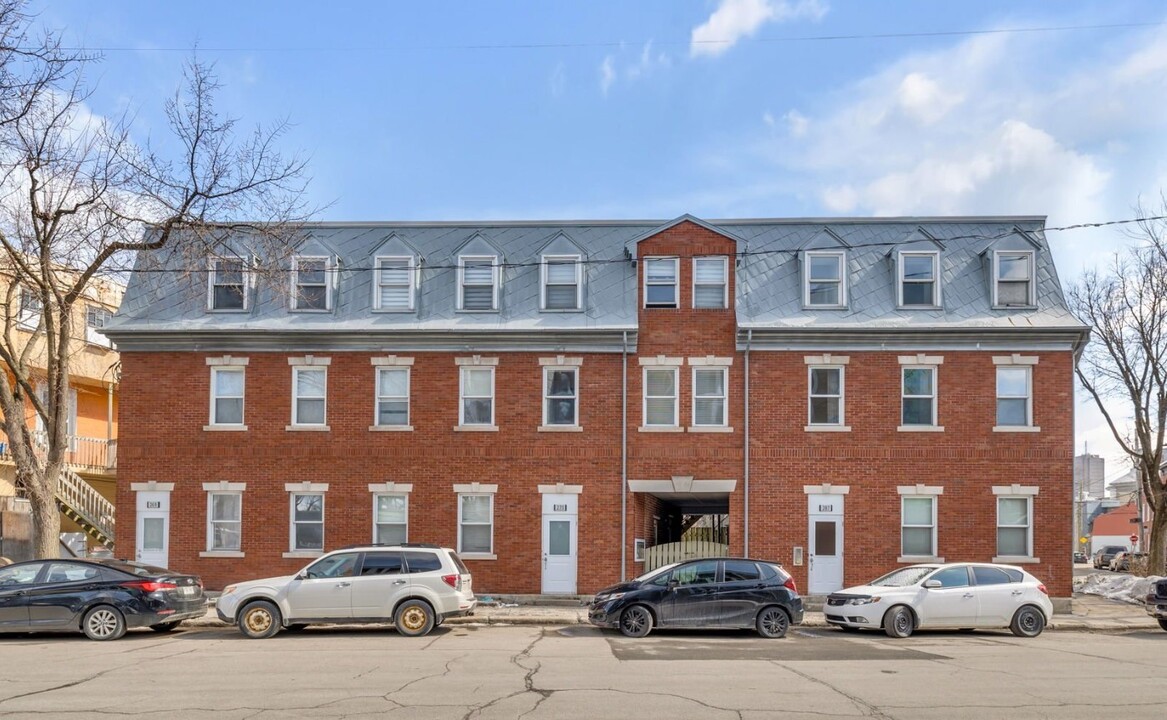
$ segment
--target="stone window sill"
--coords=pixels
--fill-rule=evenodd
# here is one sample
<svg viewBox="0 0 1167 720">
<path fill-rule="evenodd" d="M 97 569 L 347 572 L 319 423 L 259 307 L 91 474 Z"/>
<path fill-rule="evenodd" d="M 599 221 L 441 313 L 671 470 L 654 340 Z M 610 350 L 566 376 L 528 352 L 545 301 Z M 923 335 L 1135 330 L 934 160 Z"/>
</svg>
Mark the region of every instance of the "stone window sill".
<svg viewBox="0 0 1167 720">
<path fill-rule="evenodd" d="M 1031 557 L 1005 556 L 996 556 L 992 558 L 991 562 L 995 563 L 1020 565 L 1021 564 L 1040 564 L 1041 562 L 1040 558 Z"/>
<path fill-rule="evenodd" d="M 637 431 L 644 433 L 679 433 L 684 432 L 685 428 L 678 426 L 640 426 Z"/>
<path fill-rule="evenodd" d="M 369 426 L 369 431 L 376 432 L 411 432 L 415 429 L 412 425 L 396 426 L 388 426 L 375 425 L 373 426 Z"/>
<path fill-rule="evenodd" d="M 245 557 L 245 553 L 238 551 L 201 551 L 198 557 L 205 558 L 241 558 Z"/>
<path fill-rule="evenodd" d="M 453 427 L 453 431 L 458 432 L 499 432 L 499 427 L 495 425 L 458 425 Z"/>
<path fill-rule="evenodd" d="M 809 432 L 851 432 L 851 426 L 839 425 L 808 425 L 804 427 L 804 431 Z"/>
<path fill-rule="evenodd" d="M 901 425 L 896 429 L 900 432 L 944 432 L 944 426 L 924 425 Z"/>
<path fill-rule="evenodd" d="M 993 426 L 993 432 L 1004 433 L 1036 433 L 1041 431 L 1041 428 L 1037 426 L 998 426 Z"/>
<path fill-rule="evenodd" d="M 493 553 L 467 553 L 463 552 L 459 553 L 459 557 L 464 560 L 497 560 L 497 555 Z"/>
<path fill-rule="evenodd" d="M 561 432 L 582 432 L 584 427 L 577 425 L 542 425 L 537 428 L 538 432 L 558 433 Z"/>
<path fill-rule="evenodd" d="M 309 559 L 321 557 L 323 555 L 323 551 L 293 551 L 283 553 L 282 557 L 286 559 Z"/>
<path fill-rule="evenodd" d="M 897 563 L 911 564 L 924 563 L 944 563 L 945 561 L 944 557 L 928 556 L 899 556 L 897 559 Z"/>
<path fill-rule="evenodd" d="M 728 426 L 691 426 L 687 428 L 687 432 L 694 433 L 733 433 L 735 428 Z"/>
<path fill-rule="evenodd" d="M 331 428 L 327 425 L 302 425 L 292 424 L 286 426 L 285 430 L 292 432 L 329 432 Z"/>
<path fill-rule="evenodd" d="M 244 425 L 220 425 L 212 424 L 203 426 L 203 431 L 230 432 L 244 432 L 248 430 L 248 426 Z"/>
</svg>

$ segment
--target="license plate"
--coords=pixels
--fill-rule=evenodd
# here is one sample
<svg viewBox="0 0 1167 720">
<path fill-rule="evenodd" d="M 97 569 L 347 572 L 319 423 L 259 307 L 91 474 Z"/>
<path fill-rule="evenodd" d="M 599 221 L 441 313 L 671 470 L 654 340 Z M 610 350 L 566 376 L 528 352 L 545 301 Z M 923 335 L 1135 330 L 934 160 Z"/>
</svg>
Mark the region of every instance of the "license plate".
<svg viewBox="0 0 1167 720">
<path fill-rule="evenodd" d="M 196 594 L 196 588 L 193 586 L 179 586 L 179 594 L 186 596 L 192 596 Z"/>
</svg>

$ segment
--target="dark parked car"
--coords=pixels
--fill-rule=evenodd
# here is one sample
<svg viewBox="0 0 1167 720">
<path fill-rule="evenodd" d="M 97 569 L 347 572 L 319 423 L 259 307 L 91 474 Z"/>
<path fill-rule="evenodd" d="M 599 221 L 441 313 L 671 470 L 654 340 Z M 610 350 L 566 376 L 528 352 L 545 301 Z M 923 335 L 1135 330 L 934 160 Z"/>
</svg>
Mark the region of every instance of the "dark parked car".
<svg viewBox="0 0 1167 720">
<path fill-rule="evenodd" d="M 628 637 L 644 637 L 654 628 L 753 628 L 764 637 L 779 638 L 785 635 L 790 625 L 802 623 L 803 605 L 793 578 L 775 563 L 739 558 L 710 558 L 682 562 L 658 568 L 631 581 L 606 588 L 595 595 L 589 611 L 589 622 L 602 627 L 617 627 Z"/>
<path fill-rule="evenodd" d="M 1145 607 L 1148 614 L 1157 619 L 1160 626 L 1163 630 L 1167 630 L 1167 579 L 1162 579 L 1153 584 L 1152 588 L 1152 592 L 1145 597 Z"/>
<path fill-rule="evenodd" d="M 1096 552 L 1093 557 L 1093 565 L 1095 569 L 1109 568 L 1109 564 L 1116 554 L 1120 552 L 1124 552 L 1129 548 L 1119 545 L 1112 545 L 1110 546 L 1105 546 Z"/>
<path fill-rule="evenodd" d="M 1089 560 L 1085 552 L 1073 552 L 1073 563 L 1078 564 L 1084 564 L 1090 561 Z"/>
<path fill-rule="evenodd" d="M 0 568 L 0 632 L 81 631 L 92 640 L 111 640 L 119 638 L 130 628 L 148 627 L 161 633 L 171 630 L 184 620 L 203 616 L 206 611 L 206 600 L 200 578 L 152 566 L 111 559 L 63 559 L 27 561 Z"/>
</svg>

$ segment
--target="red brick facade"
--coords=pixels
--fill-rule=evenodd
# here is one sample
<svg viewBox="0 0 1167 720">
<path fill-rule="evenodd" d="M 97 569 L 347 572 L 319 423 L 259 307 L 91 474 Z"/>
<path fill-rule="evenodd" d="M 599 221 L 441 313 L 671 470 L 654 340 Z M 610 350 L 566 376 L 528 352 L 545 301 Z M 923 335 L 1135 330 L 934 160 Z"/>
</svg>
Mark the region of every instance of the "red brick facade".
<svg viewBox="0 0 1167 720">
<path fill-rule="evenodd" d="M 493 543 L 496 560 L 468 560 L 478 592 L 539 593 L 542 538 L 539 484 L 581 485 L 578 521 L 578 592 L 588 593 L 640 571 L 632 541 L 650 535 L 662 501 L 644 493 L 628 492 L 623 570 L 621 566 L 622 364 L 627 361 L 627 479 L 667 480 L 676 476 L 737 481 L 728 499 L 731 554 L 745 553 L 745 355 L 739 348 L 731 259 L 727 310 L 692 309 L 692 255 L 736 253 L 732 239 L 685 222 L 641 242 L 637 256 L 680 255 L 679 309 L 640 309 L 635 353 L 563 353 L 579 358 L 579 432 L 542 432 L 542 359 L 555 352 L 478 352 L 496 359 L 495 432 L 458 432 L 459 374 L 455 359 L 471 352 L 397 352 L 411 358 L 411 432 L 372 432 L 375 352 L 313 352 L 327 358 L 327 432 L 289 432 L 292 375 L 288 359 L 305 353 L 230 351 L 246 359 L 246 432 L 207 432 L 210 373 L 206 360 L 224 351 L 123 352 L 118 550 L 136 547 L 135 483 L 172 482 L 168 564 L 203 576 L 209 588 L 244 579 L 294 572 L 309 560 L 282 557 L 289 549 L 289 496 L 284 483 L 328 483 L 325 502 L 325 549 L 370 541 L 373 532 L 371 483 L 410 483 L 408 540 L 453 546 L 458 536 L 456 483 L 495 483 Z M 843 551 L 845 584 L 858 584 L 895 567 L 900 553 L 900 486 L 944 487 L 937 500 L 937 554 L 947 560 L 988 561 L 997 554 L 997 504 L 993 486 L 1033 487 L 1031 569 L 1056 596 L 1070 596 L 1071 568 L 1066 550 L 1071 518 L 1073 357 L 1070 351 L 1022 353 L 1032 359 L 1032 417 L 1040 432 L 996 432 L 995 358 L 1009 352 L 929 349 L 927 355 L 944 357 L 937 370 L 939 424 L 944 432 L 900 432 L 900 361 L 907 351 L 831 350 L 847 357 L 845 389 L 846 432 L 807 432 L 807 357 L 824 351 L 749 351 L 749 555 L 783 562 L 805 590 L 808 567 L 795 564 L 794 549 L 808 546 L 808 486 L 846 486 Z M 733 432 L 691 432 L 691 358 L 729 358 L 727 424 Z M 679 371 L 679 432 L 642 432 L 642 359 L 683 358 Z M 203 482 L 242 483 L 242 558 L 200 558 L 207 549 L 207 497 Z"/>
</svg>

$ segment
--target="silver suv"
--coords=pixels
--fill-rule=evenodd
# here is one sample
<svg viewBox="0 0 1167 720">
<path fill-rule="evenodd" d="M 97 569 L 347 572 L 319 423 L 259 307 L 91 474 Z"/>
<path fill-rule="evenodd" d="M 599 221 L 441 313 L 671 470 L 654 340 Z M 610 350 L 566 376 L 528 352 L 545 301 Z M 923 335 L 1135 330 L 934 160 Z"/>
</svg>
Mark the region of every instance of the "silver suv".
<svg viewBox="0 0 1167 720">
<path fill-rule="evenodd" d="M 295 575 L 256 580 L 227 585 L 215 606 L 221 621 L 237 625 L 242 633 L 249 638 L 269 638 L 284 629 L 295 632 L 311 624 L 382 623 L 392 621 L 401 635 L 424 636 L 447 618 L 472 614 L 477 602 L 473 594 L 471 574 L 453 550 L 429 544 L 406 543 L 399 545 L 368 545 L 347 547 L 325 554 Z"/>
</svg>

